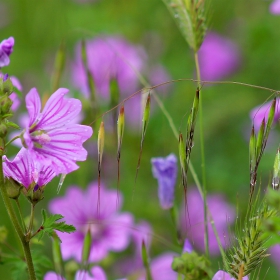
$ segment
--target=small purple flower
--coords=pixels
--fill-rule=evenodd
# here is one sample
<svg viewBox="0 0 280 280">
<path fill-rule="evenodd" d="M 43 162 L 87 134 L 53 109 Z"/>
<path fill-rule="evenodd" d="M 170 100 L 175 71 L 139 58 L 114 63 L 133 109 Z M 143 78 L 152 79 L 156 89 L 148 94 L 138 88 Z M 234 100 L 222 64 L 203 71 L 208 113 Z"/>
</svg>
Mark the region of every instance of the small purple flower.
<svg viewBox="0 0 280 280">
<path fill-rule="evenodd" d="M 199 62 L 201 73 L 201 79 L 213 81 L 222 79 L 227 76 L 233 73 L 237 68 L 239 64 L 240 58 L 239 52 L 237 46 L 231 41 L 213 32 L 207 34 L 201 47 L 198 52 Z"/>
<path fill-rule="evenodd" d="M 9 39 L 3 40 L 0 44 L 0 68 L 4 67 L 5 66 L 9 65 L 10 61 L 10 59 L 9 57 L 13 51 L 14 42 L 14 38 L 12 37 L 7 38 Z"/>
<path fill-rule="evenodd" d="M 264 118 L 267 123 L 269 113 L 272 103 L 272 101 L 270 101 L 260 106 L 255 107 L 250 113 L 250 116 L 253 122 L 255 130 L 258 131 Z M 274 123 L 278 121 L 280 117 L 280 108 L 279 99 L 277 99 L 276 102 L 275 112 L 274 119 Z"/>
<path fill-rule="evenodd" d="M 275 15 L 279 15 L 280 13 L 280 0 L 274 0 L 271 4 L 269 10 L 270 8 L 270 13 L 274 14 Z"/>
<path fill-rule="evenodd" d="M 188 213 L 186 213 L 186 209 L 184 205 L 182 208 L 181 215 L 181 229 L 184 234 L 193 242 L 194 247 L 202 251 L 204 250 L 204 214 L 203 201 L 199 193 L 196 189 L 189 189 L 187 192 L 187 205 Z M 227 204 L 223 196 L 219 194 L 212 194 L 207 197 L 207 201 L 208 207 L 212 215 L 221 242 L 224 247 L 228 246 L 229 240 L 224 237 L 229 234 L 227 234 L 228 230 L 228 226 L 234 221 L 235 215 L 235 211 L 231 206 Z M 219 255 L 220 251 L 219 250 L 218 244 L 209 219 L 208 222 L 209 248 L 211 255 Z"/>
<path fill-rule="evenodd" d="M 82 145 L 85 141 L 91 137 L 92 133 L 92 128 L 88 126 L 73 123 L 73 121 L 81 111 L 81 104 L 80 100 L 72 98 L 64 98 L 64 95 L 68 93 L 68 89 L 62 88 L 53 93 L 47 102 L 42 112 L 41 112 L 41 103 L 39 95 L 36 89 L 32 88 L 26 97 L 26 105 L 29 115 L 29 122 L 27 127 L 24 132 L 23 138 L 23 145 L 30 150 L 37 160 L 43 160 L 48 165 L 52 165 L 57 174 L 67 174 L 79 168 L 75 162 L 77 161 L 82 161 L 86 160 L 87 152 Z"/>
<path fill-rule="evenodd" d="M 100 191 L 100 209 L 99 214 L 97 209 L 98 203 L 98 188 L 97 183 L 92 183 L 84 193 L 79 187 L 72 186 L 68 189 L 66 195 L 61 198 L 57 198 L 51 201 L 49 208 L 52 213 L 59 213 L 63 215 L 66 222 L 75 226 L 77 230 L 71 234 L 57 232 L 62 241 L 61 246 L 63 259 L 68 259 L 73 257 L 76 261 L 81 262 L 83 243 L 86 234 L 90 229 L 92 236 L 92 241 L 91 250 L 89 258 L 89 262 L 97 262 L 103 259 L 108 255 L 109 251 L 113 251 L 117 252 L 122 251 L 128 246 L 131 234 L 131 228 L 133 224 L 133 216 L 129 213 L 119 213 L 122 198 L 120 196 L 120 202 L 117 206 L 117 191 L 113 190 L 108 190 L 102 185 Z"/>
<path fill-rule="evenodd" d="M 23 185 L 27 189 L 31 188 L 29 187 L 35 188 L 35 186 L 40 187 L 47 185 L 55 176 L 57 174 L 52 170 L 51 166 L 45 166 L 42 162 L 38 161 L 34 161 L 34 159 L 26 149 L 22 148 L 13 160 L 11 162 L 5 155 L 3 158 L 4 161 L 3 164 L 4 177 L 12 178 L 16 181 Z"/>
<path fill-rule="evenodd" d="M 193 250 L 193 248 L 189 240 L 187 239 L 185 239 L 183 249 L 183 253 L 188 252 L 186 253 L 191 253 Z"/>
<path fill-rule="evenodd" d="M 214 275 L 215 276 L 211 279 L 214 280 L 235 280 L 235 278 L 234 277 L 230 277 L 232 276 L 224 271 L 220 270 Z M 241 279 L 245 280 L 249 280 L 250 279 L 246 276 Z"/>
<path fill-rule="evenodd" d="M 102 268 L 98 266 L 95 266 L 90 269 L 91 276 L 88 271 L 77 271 L 76 275 L 75 276 L 75 280 L 105 280 L 107 279 L 105 274 Z M 59 275 L 54 272 L 49 272 L 44 276 L 44 280 L 65 280 L 65 278 Z"/>
<path fill-rule="evenodd" d="M 168 209 L 172 207 L 173 206 L 175 187 L 177 176 L 177 159 L 175 155 L 171 154 L 165 158 L 153 158 L 151 159 L 153 176 L 158 180 L 158 194 L 161 206 L 164 209 Z"/>
<path fill-rule="evenodd" d="M 152 277 L 153 280 L 177 280 L 178 278 L 178 274 L 174 271 L 172 270 L 172 266 L 173 258 L 177 255 L 173 253 L 165 253 L 152 260 L 150 265 Z M 144 277 L 142 277 L 137 280 L 142 280 L 147 279 Z"/>
</svg>

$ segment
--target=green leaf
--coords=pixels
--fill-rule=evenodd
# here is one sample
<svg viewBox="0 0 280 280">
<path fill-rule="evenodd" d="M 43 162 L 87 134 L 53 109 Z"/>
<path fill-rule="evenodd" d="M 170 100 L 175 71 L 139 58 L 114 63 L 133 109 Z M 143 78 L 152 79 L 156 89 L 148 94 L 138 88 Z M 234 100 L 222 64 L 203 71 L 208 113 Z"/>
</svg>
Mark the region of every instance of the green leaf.
<svg viewBox="0 0 280 280">
<path fill-rule="evenodd" d="M 50 215 L 48 218 L 45 211 L 43 208 L 42 213 L 43 222 L 37 235 L 39 241 L 44 235 L 44 234 L 48 234 L 51 238 L 52 236 L 53 230 L 57 230 L 61 232 L 65 232 L 70 233 L 75 231 L 76 230 L 74 226 L 66 224 L 65 221 L 61 222 L 56 222 L 64 218 L 62 215 L 58 214 Z"/>
<path fill-rule="evenodd" d="M 7 121 L 6 120 L 6 125 L 9 127 L 11 127 L 19 130 L 20 128 L 18 125 L 13 122 Z"/>
</svg>

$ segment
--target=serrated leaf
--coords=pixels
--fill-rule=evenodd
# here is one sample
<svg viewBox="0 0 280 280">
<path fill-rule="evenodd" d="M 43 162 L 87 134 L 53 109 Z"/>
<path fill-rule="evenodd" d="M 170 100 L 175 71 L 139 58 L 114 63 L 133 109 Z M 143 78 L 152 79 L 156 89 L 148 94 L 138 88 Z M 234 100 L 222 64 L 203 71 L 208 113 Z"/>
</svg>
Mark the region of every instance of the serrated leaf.
<svg viewBox="0 0 280 280">
<path fill-rule="evenodd" d="M 38 234 L 37 235 L 38 240 L 39 240 L 45 235 L 43 234 L 48 234 L 51 238 L 53 230 L 57 230 L 61 232 L 65 232 L 70 233 L 75 231 L 76 230 L 74 226 L 66 224 L 65 221 L 60 222 L 56 222 L 64 218 L 62 215 L 58 214 L 50 215 L 51 216 L 47 217 L 45 210 L 42 210 L 42 214 L 43 222 L 40 228 L 40 230 Z"/>
</svg>

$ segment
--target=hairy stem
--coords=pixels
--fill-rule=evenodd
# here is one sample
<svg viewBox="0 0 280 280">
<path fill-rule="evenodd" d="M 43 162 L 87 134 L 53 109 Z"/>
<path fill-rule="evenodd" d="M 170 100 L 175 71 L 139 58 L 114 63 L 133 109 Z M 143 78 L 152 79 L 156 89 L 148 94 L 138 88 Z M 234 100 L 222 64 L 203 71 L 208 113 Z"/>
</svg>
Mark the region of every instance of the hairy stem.
<svg viewBox="0 0 280 280">
<path fill-rule="evenodd" d="M 200 80 L 201 80 L 199 63 L 198 59 L 198 55 L 196 51 L 194 54 L 195 60 L 196 70 L 198 82 L 197 83 L 200 90 L 199 112 L 199 117 L 200 135 L 201 155 L 202 178 L 203 192 L 204 213 L 204 218 L 205 244 L 205 248 L 206 256 L 209 257 L 209 240 L 208 232 L 207 211 L 207 205 L 206 200 L 207 196 L 206 183 L 206 177 L 205 162 L 204 141 L 203 120 L 202 99 L 201 88 L 201 84 Z"/>
<path fill-rule="evenodd" d="M 4 183 L 3 169 L 2 162 L 2 154 L 0 157 L 0 191 L 7 211 L 11 221 L 15 229 L 23 247 L 25 258 L 26 263 L 28 268 L 29 275 L 29 279 L 32 280 L 36 280 L 36 278 L 33 263 L 30 249 L 29 242 L 27 242 L 24 234 L 21 227 L 14 210 L 12 206 L 10 198 L 8 196 Z"/>
</svg>

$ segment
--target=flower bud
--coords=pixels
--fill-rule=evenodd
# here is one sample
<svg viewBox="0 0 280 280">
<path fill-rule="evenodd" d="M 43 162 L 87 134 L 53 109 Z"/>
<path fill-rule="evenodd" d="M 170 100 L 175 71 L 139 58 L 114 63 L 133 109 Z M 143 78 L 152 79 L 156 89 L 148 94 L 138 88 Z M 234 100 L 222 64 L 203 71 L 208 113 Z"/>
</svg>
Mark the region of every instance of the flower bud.
<svg viewBox="0 0 280 280">
<path fill-rule="evenodd" d="M 0 124 L 0 138 L 4 138 L 7 134 L 8 130 L 6 124 L 2 122 Z"/>
<path fill-rule="evenodd" d="M 6 95 L 4 94 L 10 95 L 13 91 L 13 84 L 10 78 L 5 75 L 4 75 L 3 79 L 0 79 L 0 95 Z"/>
<path fill-rule="evenodd" d="M 36 184 L 34 187 L 30 186 L 28 190 L 24 188 L 23 190 L 25 195 L 30 202 L 34 205 L 35 205 L 44 198 L 44 190 L 45 186 L 41 186 L 41 187 Z"/>
<path fill-rule="evenodd" d="M 7 179 L 5 183 L 6 183 L 6 187 L 7 193 L 9 197 L 9 198 L 13 199 L 17 199 L 19 196 L 21 192 L 22 186 L 11 178 Z"/>
<path fill-rule="evenodd" d="M 13 103 L 11 99 L 9 98 L 7 94 L 6 94 L 2 96 L 1 95 L 0 102 L 0 111 L 2 115 L 4 115 L 8 113 L 9 113 L 11 107 Z"/>
</svg>

